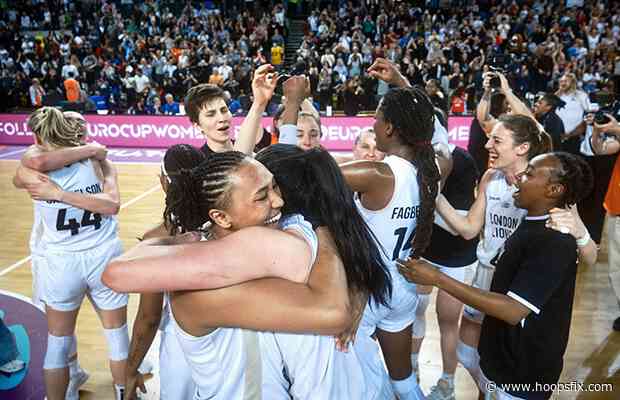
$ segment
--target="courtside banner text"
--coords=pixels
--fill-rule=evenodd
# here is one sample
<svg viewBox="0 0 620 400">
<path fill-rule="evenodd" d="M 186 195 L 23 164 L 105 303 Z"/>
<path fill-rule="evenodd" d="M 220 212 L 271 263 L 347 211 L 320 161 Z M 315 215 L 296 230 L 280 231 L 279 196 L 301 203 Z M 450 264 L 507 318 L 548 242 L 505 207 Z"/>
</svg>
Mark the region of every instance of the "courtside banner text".
<svg viewBox="0 0 620 400">
<path fill-rule="evenodd" d="M 200 146 L 206 141 L 199 129 L 192 125 L 187 116 L 140 116 L 122 115 L 118 116 L 100 115 L 86 115 L 88 133 L 91 139 L 110 147 L 159 148 L 166 148 L 178 143 L 186 143 Z M 372 127 L 375 118 L 369 117 L 322 117 L 321 121 L 322 125 L 322 137 L 321 142 L 326 149 L 333 151 L 350 151 L 355 139 L 364 128 Z M 28 145 L 33 143 L 32 133 L 27 126 L 28 114 L 0 114 L 0 144 L 15 145 Z M 471 117 L 450 117 L 449 122 L 449 136 L 450 142 L 462 147 L 467 147 Z M 234 117 L 232 120 L 231 133 L 235 138 L 238 134 L 243 117 Z M 261 119 L 263 127 L 271 131 L 272 118 L 266 117 Z"/>
</svg>

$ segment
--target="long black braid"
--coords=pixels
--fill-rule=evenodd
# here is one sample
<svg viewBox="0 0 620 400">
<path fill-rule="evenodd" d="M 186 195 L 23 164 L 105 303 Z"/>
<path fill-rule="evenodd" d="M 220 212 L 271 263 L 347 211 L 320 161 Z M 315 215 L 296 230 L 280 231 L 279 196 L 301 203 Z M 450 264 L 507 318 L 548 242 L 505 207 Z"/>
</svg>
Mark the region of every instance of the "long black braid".
<svg viewBox="0 0 620 400">
<path fill-rule="evenodd" d="M 580 157 L 564 152 L 555 152 L 551 154 L 557 158 L 561 165 L 561 169 L 557 169 L 553 171 L 553 179 L 564 186 L 565 190 L 561 202 L 558 206 L 563 207 L 575 204 L 589 195 L 593 188 L 594 177 L 590 166 Z"/>
<path fill-rule="evenodd" d="M 434 108 L 424 89 L 414 87 L 412 88 L 401 88 L 390 90 L 383 98 L 379 107 L 385 121 L 391 124 L 397 133 L 401 143 L 412 149 L 412 159 L 409 160 L 417 170 L 417 177 L 420 194 L 420 212 L 415 235 L 412 242 L 411 258 L 419 258 L 424 252 L 430 242 L 434 218 L 435 204 L 440 178 L 440 173 L 435 161 L 435 153 L 432 147 L 431 142 L 434 130 Z"/>
<path fill-rule="evenodd" d="M 229 202 L 230 187 L 232 183 L 232 175 L 241 165 L 247 156 L 241 152 L 231 151 L 219 153 L 212 153 L 197 167 L 189 169 L 181 168 L 175 178 L 171 180 L 166 197 L 166 207 L 164 213 L 164 220 L 171 234 L 179 231 L 183 232 L 201 230 L 206 222 L 212 222 L 209 216 L 209 211 L 215 208 L 226 208 Z"/>
</svg>

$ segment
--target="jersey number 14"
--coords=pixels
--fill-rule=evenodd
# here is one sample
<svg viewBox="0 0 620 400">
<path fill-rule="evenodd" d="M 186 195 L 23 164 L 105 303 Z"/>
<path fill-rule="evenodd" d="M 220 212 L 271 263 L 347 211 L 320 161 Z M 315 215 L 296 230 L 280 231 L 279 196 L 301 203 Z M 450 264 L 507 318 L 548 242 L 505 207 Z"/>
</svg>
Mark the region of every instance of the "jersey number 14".
<svg viewBox="0 0 620 400">
<path fill-rule="evenodd" d="M 81 227 L 94 226 L 95 231 L 96 230 L 100 229 L 102 219 L 100 214 L 96 213 L 92 213 L 85 209 L 80 223 L 78 223 L 76 219 L 70 218 L 66 222 L 66 215 L 67 209 L 60 209 L 57 216 L 56 227 L 57 231 L 70 230 L 72 236 L 77 235 Z"/>
</svg>

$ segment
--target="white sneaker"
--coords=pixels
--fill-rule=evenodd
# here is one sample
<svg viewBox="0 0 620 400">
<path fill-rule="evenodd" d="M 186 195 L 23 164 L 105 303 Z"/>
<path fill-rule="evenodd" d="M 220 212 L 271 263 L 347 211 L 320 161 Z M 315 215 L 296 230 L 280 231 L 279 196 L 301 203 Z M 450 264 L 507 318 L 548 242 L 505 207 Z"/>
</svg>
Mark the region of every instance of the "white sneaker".
<svg viewBox="0 0 620 400">
<path fill-rule="evenodd" d="M 0 366 L 0 372 L 7 374 L 10 374 L 18 372 L 24 369 L 26 365 L 26 363 L 22 360 L 16 359 L 8 362 Z"/>
<path fill-rule="evenodd" d="M 65 398 L 67 400 L 79 400 L 79 388 L 88 380 L 90 375 L 83 369 L 79 368 L 78 372 L 71 376 L 67 390 Z"/>
<path fill-rule="evenodd" d="M 432 387 L 430 393 L 426 396 L 427 400 L 455 400 L 454 385 L 450 385 L 447 381 L 441 379 L 438 380 L 436 385 Z"/>
</svg>

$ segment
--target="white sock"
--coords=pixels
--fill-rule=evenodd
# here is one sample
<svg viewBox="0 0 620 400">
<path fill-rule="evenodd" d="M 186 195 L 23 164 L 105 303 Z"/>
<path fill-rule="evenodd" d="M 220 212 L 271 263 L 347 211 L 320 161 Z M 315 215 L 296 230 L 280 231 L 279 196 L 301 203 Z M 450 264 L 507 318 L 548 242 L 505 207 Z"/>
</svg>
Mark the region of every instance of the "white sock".
<svg viewBox="0 0 620 400">
<path fill-rule="evenodd" d="M 124 400 L 124 397 L 125 385 L 114 384 L 116 400 Z"/>
<path fill-rule="evenodd" d="M 77 358 L 69 362 L 69 369 L 70 377 L 71 377 L 75 376 L 78 372 L 80 368 Z"/>
<path fill-rule="evenodd" d="M 419 353 L 411 353 L 411 357 L 412 367 L 414 370 L 418 370 L 418 361 Z"/>
<path fill-rule="evenodd" d="M 397 395 L 400 400 L 412 400 L 425 399 L 418 384 L 416 375 L 413 371 L 410 376 L 402 380 L 396 380 L 390 379 L 392 385 Z"/>
</svg>

